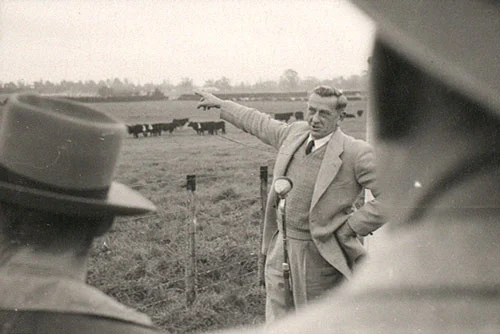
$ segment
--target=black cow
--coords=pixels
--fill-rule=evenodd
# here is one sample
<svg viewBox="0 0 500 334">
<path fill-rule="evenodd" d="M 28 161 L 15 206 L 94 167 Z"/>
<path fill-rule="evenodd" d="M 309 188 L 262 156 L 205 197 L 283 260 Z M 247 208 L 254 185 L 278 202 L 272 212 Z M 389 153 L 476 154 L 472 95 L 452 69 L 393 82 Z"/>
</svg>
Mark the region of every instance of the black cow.
<svg viewBox="0 0 500 334">
<path fill-rule="evenodd" d="M 151 135 L 157 136 L 161 136 L 162 128 L 162 127 L 161 123 L 153 123 L 152 126 Z"/>
<path fill-rule="evenodd" d="M 167 132 L 172 133 L 176 127 L 173 123 L 154 123 L 156 124 L 152 124 L 152 129 L 151 134 L 154 135 L 159 136 L 164 132 L 169 131 Z"/>
<path fill-rule="evenodd" d="M 143 133 L 143 128 L 144 128 L 143 124 L 135 124 L 133 125 L 127 125 L 128 131 L 128 133 L 133 135 L 136 138 L 140 137 L 139 136 L 139 134 Z"/>
<path fill-rule="evenodd" d="M 167 132 L 172 133 L 175 129 L 178 126 L 173 122 L 170 123 L 161 123 L 160 122 L 162 131 L 169 131 Z"/>
<path fill-rule="evenodd" d="M 181 127 L 185 125 L 189 122 L 189 118 L 185 118 L 181 119 L 173 119 L 172 123 L 177 127 Z"/>
<path fill-rule="evenodd" d="M 294 113 L 292 112 L 288 112 L 284 113 L 276 113 L 274 114 L 274 118 L 277 120 L 282 121 L 286 123 L 292 117 Z"/>
<path fill-rule="evenodd" d="M 131 134 L 136 138 L 138 138 L 141 133 L 144 137 L 145 137 L 149 136 L 147 135 L 152 132 L 153 128 L 151 124 L 136 124 L 134 125 L 127 125 L 129 135 L 130 134 Z"/>
<path fill-rule="evenodd" d="M 345 118 L 352 118 L 361 117 L 363 115 L 364 111 L 365 110 L 357 110 L 356 114 L 352 114 L 345 112 L 344 115 Z"/>
<path fill-rule="evenodd" d="M 201 128 L 203 132 L 206 131 L 211 135 L 214 135 L 215 131 L 215 122 L 211 121 L 207 121 L 209 122 L 200 122 Z"/>
<path fill-rule="evenodd" d="M 202 127 L 201 123 L 199 122 L 189 122 L 187 126 L 190 127 L 194 130 L 195 130 L 198 135 L 200 135 L 204 134 L 204 130 L 205 131 Z"/>
<path fill-rule="evenodd" d="M 304 113 L 302 111 L 298 111 L 293 115 L 295 115 L 295 119 L 298 120 L 304 120 Z"/>
<path fill-rule="evenodd" d="M 204 135 L 205 131 L 206 131 L 211 135 L 217 134 L 217 131 L 220 130 L 224 133 L 225 133 L 225 122 L 223 121 L 217 122 L 209 121 L 207 122 L 190 122 L 188 123 L 188 127 L 194 128 L 192 129 L 196 131 L 196 133 L 200 135 Z"/>
<path fill-rule="evenodd" d="M 216 135 L 219 129 L 224 135 L 226 132 L 225 127 L 225 123 L 224 121 L 221 121 L 217 122 L 212 122 L 214 123 L 213 127 L 214 125 L 213 131 L 214 131 Z"/>
<path fill-rule="evenodd" d="M 152 124 L 148 124 L 150 123 L 146 124 L 143 124 L 143 132 L 142 132 L 144 137 L 148 137 L 147 136 L 152 134 L 153 132 L 153 128 Z"/>
</svg>

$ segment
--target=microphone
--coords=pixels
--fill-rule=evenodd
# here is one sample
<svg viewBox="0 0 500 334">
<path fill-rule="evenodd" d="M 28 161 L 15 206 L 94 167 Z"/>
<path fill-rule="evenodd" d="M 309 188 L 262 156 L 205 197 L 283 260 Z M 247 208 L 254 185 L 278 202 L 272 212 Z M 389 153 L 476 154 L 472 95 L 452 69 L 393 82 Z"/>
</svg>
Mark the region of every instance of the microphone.
<svg viewBox="0 0 500 334">
<path fill-rule="evenodd" d="M 280 199 L 284 199 L 288 193 L 292 190 L 293 186 L 293 184 L 290 178 L 283 176 L 277 178 L 274 183 L 274 190 L 277 194 Z"/>
</svg>

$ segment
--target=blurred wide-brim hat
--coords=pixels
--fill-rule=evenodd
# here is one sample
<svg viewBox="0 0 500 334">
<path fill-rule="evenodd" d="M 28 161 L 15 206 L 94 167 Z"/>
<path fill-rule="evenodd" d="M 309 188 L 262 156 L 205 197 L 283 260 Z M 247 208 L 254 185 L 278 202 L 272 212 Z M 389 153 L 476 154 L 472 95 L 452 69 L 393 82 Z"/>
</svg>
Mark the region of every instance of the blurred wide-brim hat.
<svg viewBox="0 0 500 334">
<path fill-rule="evenodd" d="M 489 109 L 498 117 L 500 112 L 500 1 L 494 0 L 351 0 L 376 22 L 379 36 L 385 42 L 429 74 Z"/>
<path fill-rule="evenodd" d="M 126 134 L 126 126 L 109 115 L 70 100 L 44 97 L 37 94 L 16 94 L 9 96 L 5 104 L 0 107 L 0 201 L 12 203 L 24 207 L 69 215 L 88 216 L 115 215 L 134 215 L 156 210 L 154 204 L 134 190 L 112 180 L 123 140 Z"/>
</svg>

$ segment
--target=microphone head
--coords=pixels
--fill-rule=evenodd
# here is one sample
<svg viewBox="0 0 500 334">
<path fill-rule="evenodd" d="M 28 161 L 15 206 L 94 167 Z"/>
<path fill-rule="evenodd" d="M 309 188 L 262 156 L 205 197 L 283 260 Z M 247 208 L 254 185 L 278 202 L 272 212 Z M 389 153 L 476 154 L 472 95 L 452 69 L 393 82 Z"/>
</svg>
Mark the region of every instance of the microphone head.
<svg viewBox="0 0 500 334">
<path fill-rule="evenodd" d="M 284 177 L 279 177 L 275 180 L 274 185 L 274 190 L 280 198 L 284 198 L 289 192 L 293 187 L 293 184 L 291 180 L 287 177 L 282 176 Z"/>
</svg>

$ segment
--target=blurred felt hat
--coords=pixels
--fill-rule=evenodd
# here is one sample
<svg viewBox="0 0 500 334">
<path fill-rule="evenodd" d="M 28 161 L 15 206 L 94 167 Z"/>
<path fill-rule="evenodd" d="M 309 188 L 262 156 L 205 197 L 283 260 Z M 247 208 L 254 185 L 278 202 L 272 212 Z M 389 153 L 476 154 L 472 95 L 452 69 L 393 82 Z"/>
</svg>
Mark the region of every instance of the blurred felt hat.
<svg viewBox="0 0 500 334">
<path fill-rule="evenodd" d="M 12 203 L 25 207 L 58 213 L 84 216 L 107 215 L 133 215 L 155 210 L 155 206 L 140 194 L 122 184 L 112 181 L 123 139 L 126 134 L 126 126 L 106 114 L 70 100 L 43 97 L 36 94 L 16 94 L 9 96 L 5 104 L 0 107 L 0 201 Z"/>
<path fill-rule="evenodd" d="M 429 74 L 489 109 L 498 117 L 500 112 L 500 0 L 390 0 L 351 0 L 376 21 L 380 38 L 386 43 Z"/>
</svg>

